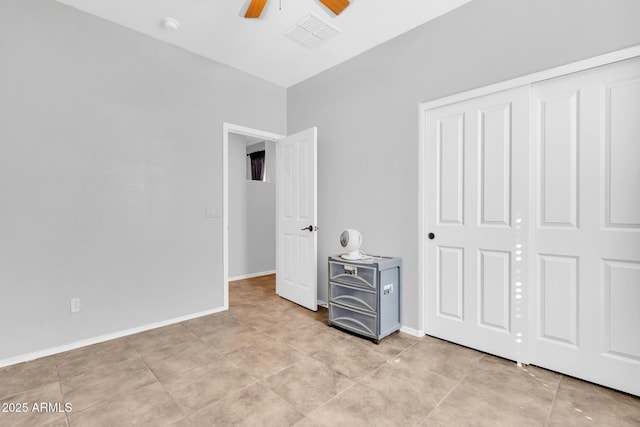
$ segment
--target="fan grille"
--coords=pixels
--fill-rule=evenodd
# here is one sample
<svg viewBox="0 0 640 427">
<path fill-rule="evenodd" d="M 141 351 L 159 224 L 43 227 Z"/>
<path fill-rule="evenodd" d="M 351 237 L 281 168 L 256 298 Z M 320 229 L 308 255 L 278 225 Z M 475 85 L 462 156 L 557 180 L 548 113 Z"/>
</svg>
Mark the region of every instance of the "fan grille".
<svg viewBox="0 0 640 427">
<path fill-rule="evenodd" d="M 330 38 L 341 33 L 337 28 L 325 22 L 313 14 L 311 14 L 306 17 L 284 32 L 284 35 L 310 49 L 315 48 Z"/>
</svg>

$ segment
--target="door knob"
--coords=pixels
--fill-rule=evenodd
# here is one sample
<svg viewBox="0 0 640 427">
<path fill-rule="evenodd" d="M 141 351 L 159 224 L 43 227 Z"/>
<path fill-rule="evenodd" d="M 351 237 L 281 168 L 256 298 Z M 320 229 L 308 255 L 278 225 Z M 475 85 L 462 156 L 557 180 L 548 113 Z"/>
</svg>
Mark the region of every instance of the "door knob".
<svg viewBox="0 0 640 427">
<path fill-rule="evenodd" d="M 314 228 L 313 227 L 312 225 L 308 225 L 310 226 L 301 229 L 301 231 L 307 230 L 308 231 L 312 232 Z"/>
<path fill-rule="evenodd" d="M 431 232 L 431 233 L 428 234 L 428 239 L 433 240 L 435 238 L 435 234 Z"/>
</svg>

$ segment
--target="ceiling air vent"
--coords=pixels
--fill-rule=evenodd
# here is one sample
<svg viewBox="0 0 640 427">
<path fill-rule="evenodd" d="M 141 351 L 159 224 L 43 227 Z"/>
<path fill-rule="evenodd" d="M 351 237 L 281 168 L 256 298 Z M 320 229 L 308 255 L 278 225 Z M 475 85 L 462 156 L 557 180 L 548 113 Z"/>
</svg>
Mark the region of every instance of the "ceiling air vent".
<svg viewBox="0 0 640 427">
<path fill-rule="evenodd" d="M 284 35 L 308 48 L 315 48 L 330 38 L 341 33 L 341 31 L 312 14 L 310 14 L 285 32 Z"/>
</svg>

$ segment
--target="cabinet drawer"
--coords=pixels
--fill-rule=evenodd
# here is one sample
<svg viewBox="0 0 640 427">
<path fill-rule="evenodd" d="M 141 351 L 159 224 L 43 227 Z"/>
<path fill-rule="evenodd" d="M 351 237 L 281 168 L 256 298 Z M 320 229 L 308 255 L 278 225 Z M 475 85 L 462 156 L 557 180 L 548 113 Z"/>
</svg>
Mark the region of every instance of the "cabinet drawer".
<svg viewBox="0 0 640 427">
<path fill-rule="evenodd" d="M 329 319 L 330 323 L 335 324 L 349 330 L 371 337 L 375 338 L 377 337 L 376 316 L 368 314 L 330 303 L 329 306 Z"/>
<path fill-rule="evenodd" d="M 377 293 L 370 291 L 368 291 L 334 283 L 330 283 L 330 296 L 331 302 L 335 302 L 346 306 L 368 311 L 376 312 L 377 306 Z"/>
<path fill-rule="evenodd" d="M 330 280 L 367 288 L 374 289 L 376 288 L 376 268 L 359 265 L 346 264 L 335 262 L 329 262 L 329 276 Z"/>
</svg>

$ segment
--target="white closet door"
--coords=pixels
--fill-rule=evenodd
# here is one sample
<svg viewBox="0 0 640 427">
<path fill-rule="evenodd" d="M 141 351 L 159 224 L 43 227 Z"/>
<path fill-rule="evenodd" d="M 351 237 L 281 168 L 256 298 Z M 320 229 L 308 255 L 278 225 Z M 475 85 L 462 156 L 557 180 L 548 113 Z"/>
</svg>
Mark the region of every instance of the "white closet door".
<svg viewBox="0 0 640 427">
<path fill-rule="evenodd" d="M 635 59 L 535 84 L 532 88 L 533 136 L 534 141 L 531 191 L 536 195 L 532 201 L 532 263 L 534 286 L 531 322 L 533 339 L 532 363 L 635 394 L 640 394 L 640 60 Z"/>
<path fill-rule="evenodd" d="M 527 305 L 522 297 L 526 292 L 527 263 L 523 258 L 523 252 L 527 246 L 528 143 L 528 88 L 519 88 L 426 111 L 425 225 L 427 233 L 433 233 L 433 240 L 426 236 L 425 264 L 426 284 L 426 333 L 510 359 L 526 362 Z"/>
</svg>

